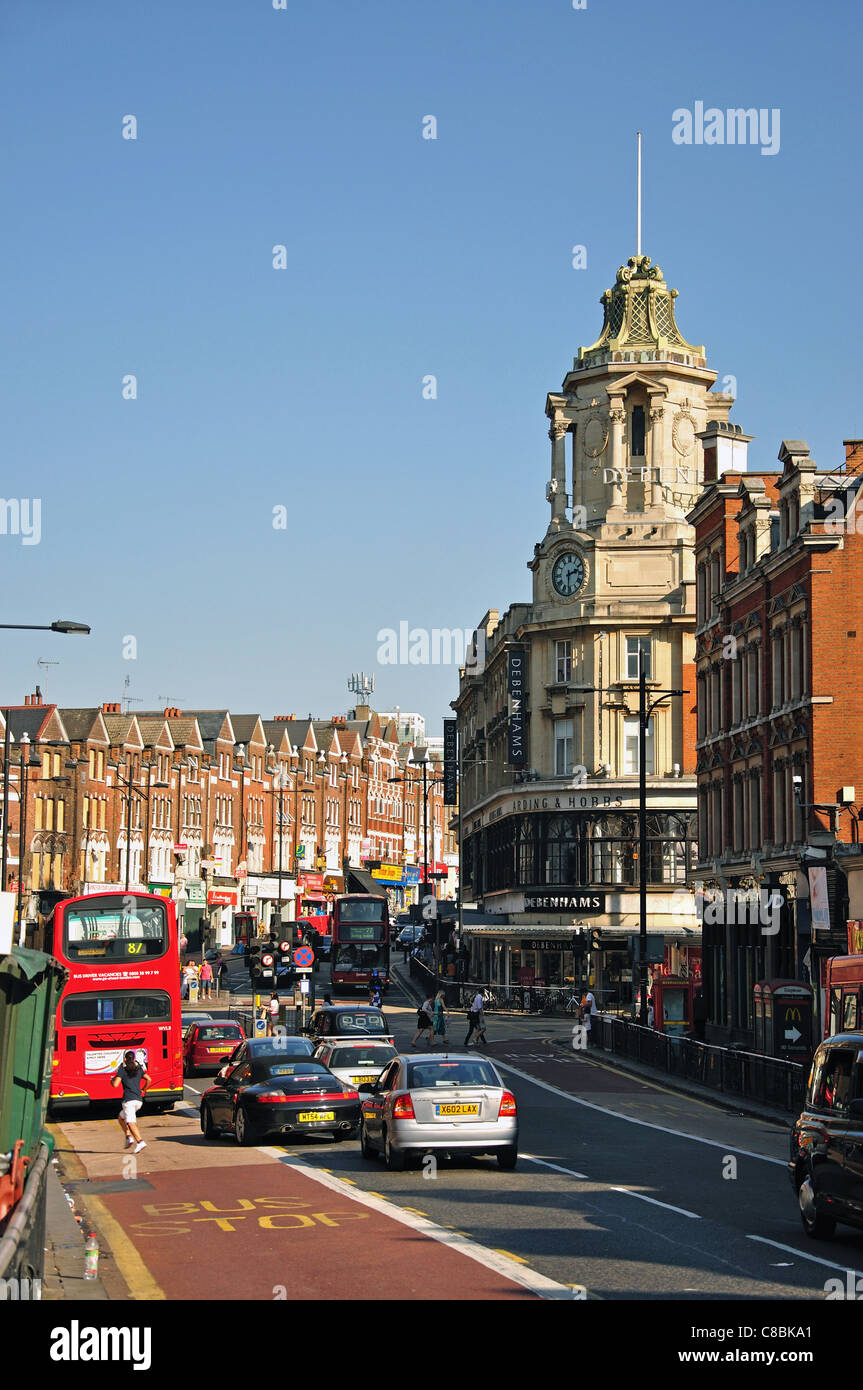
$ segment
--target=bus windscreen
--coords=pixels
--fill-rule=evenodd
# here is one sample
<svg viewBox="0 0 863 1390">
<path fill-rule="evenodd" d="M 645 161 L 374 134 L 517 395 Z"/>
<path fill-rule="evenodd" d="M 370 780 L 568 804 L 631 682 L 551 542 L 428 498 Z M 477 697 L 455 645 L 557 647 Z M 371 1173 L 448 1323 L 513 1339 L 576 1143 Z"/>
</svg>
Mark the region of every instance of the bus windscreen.
<svg viewBox="0 0 863 1390">
<path fill-rule="evenodd" d="M 119 909 L 113 904 L 108 908 L 95 903 L 70 907 L 64 915 L 63 951 L 70 962 L 123 962 L 137 959 L 156 958 L 165 954 L 168 944 L 168 926 L 166 908 L 160 904 L 138 902 L 130 896 L 129 905 Z"/>
</svg>

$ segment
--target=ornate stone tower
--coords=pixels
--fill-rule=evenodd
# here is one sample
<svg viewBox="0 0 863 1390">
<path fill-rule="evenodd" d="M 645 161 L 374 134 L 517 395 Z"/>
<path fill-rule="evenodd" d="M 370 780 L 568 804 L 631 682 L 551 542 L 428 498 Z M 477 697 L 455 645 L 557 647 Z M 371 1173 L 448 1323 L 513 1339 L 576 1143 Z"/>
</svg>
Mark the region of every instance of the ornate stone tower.
<svg viewBox="0 0 863 1390">
<path fill-rule="evenodd" d="M 707 367 L 704 347 L 691 344 L 680 334 L 675 315 L 676 290 L 669 289 L 658 266 L 645 256 L 633 256 L 618 270 L 615 285 L 603 294 L 604 323 L 595 344 L 581 348 L 558 393 L 549 394 L 545 409 L 550 421 L 551 476 L 546 489 L 552 517 L 529 565 L 533 572 L 532 628 L 549 630 L 550 639 L 570 633 L 581 679 L 596 685 L 601 661 L 605 683 L 628 680 L 626 638 L 650 641 L 653 683 L 680 686 L 684 667 L 693 659 L 694 601 L 693 534 L 685 518 L 700 492 L 704 469 L 703 446 L 698 436 L 712 420 L 726 422 L 733 397 L 711 391 L 717 374 Z M 582 706 L 582 735 L 576 742 L 577 758 L 592 770 L 599 765 L 624 769 L 622 734 L 607 699 Z M 676 735 L 656 750 L 655 764 L 682 767 L 690 762 L 681 745 L 682 724 L 675 718 Z M 550 653 L 544 653 L 531 685 L 536 694 L 549 682 Z M 601 634 L 605 650 L 590 654 L 594 634 Z"/>
</svg>

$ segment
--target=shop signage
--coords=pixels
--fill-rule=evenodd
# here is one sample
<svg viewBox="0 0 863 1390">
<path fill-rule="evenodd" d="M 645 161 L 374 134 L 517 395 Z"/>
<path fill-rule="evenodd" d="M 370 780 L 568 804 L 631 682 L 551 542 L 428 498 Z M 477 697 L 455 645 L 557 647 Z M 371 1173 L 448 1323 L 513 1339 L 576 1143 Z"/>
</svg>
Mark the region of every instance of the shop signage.
<svg viewBox="0 0 863 1390">
<path fill-rule="evenodd" d="M 186 901 L 188 906 L 204 906 L 206 903 L 206 895 L 204 885 L 200 880 L 190 879 L 186 881 Z"/>
<path fill-rule="evenodd" d="M 305 872 L 300 874 L 299 879 L 301 887 L 305 890 L 323 893 L 324 889 L 323 882 L 323 876 L 321 873 Z"/>
<path fill-rule="evenodd" d="M 400 866 L 390 864 L 382 863 L 380 867 L 371 871 L 373 879 L 396 883 L 401 883 L 402 879 L 402 870 Z"/>
<path fill-rule="evenodd" d="M 561 889 L 551 893 L 524 893 L 524 911 L 598 913 L 604 913 L 606 906 L 606 893 L 576 889 Z"/>
<path fill-rule="evenodd" d="M 848 946 L 848 954 L 863 954 L 863 921 L 857 920 L 847 920 Z"/>
<path fill-rule="evenodd" d="M 444 804 L 454 806 L 457 802 L 457 719 L 443 719 L 444 735 Z"/>
<path fill-rule="evenodd" d="M 158 884 L 148 884 L 149 893 L 167 898 L 171 898 L 172 885 Z"/>
<path fill-rule="evenodd" d="M 553 939 L 532 938 L 520 940 L 520 951 L 569 952 L 573 951 L 573 941 L 566 939 Z"/>
<path fill-rule="evenodd" d="M 237 907 L 237 892 L 228 890 L 216 889 L 210 889 L 207 894 L 207 904 L 210 906 L 224 906 Z"/>
<path fill-rule="evenodd" d="M 521 767 L 525 765 L 526 757 L 525 718 L 525 683 L 526 657 L 524 648 L 510 648 L 507 657 L 507 688 L 509 705 L 507 762 L 511 765 Z"/>
<path fill-rule="evenodd" d="M 336 894 L 340 892 L 340 883 L 333 875 L 326 875 L 323 880 L 323 892 Z"/>
<path fill-rule="evenodd" d="M 415 885 L 419 883 L 420 879 L 420 870 L 418 865 L 409 865 L 404 867 L 403 876 L 405 885 Z"/>
</svg>

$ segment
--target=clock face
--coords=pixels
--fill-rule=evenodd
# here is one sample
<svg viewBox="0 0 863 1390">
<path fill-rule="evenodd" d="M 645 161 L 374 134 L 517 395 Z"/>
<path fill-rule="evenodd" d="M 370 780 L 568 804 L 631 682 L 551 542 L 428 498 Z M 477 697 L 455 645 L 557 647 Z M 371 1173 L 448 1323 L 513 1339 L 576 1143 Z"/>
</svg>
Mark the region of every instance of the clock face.
<svg viewBox="0 0 863 1390">
<path fill-rule="evenodd" d="M 580 555 L 573 551 L 566 551 L 558 557 L 554 563 L 551 576 L 553 586 L 556 592 L 564 597 L 571 597 L 578 593 L 584 584 L 586 573 L 584 562 Z"/>
</svg>

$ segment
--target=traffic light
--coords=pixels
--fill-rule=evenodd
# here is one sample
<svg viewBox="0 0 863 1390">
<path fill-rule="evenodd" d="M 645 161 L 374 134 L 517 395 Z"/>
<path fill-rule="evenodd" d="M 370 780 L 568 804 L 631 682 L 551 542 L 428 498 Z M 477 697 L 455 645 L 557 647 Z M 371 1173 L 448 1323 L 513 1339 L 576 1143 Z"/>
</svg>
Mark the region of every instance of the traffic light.
<svg viewBox="0 0 863 1390">
<path fill-rule="evenodd" d="M 587 944 L 587 938 L 585 932 L 579 931 L 574 934 L 572 942 L 572 947 L 573 953 L 577 956 L 584 956 Z"/>
<path fill-rule="evenodd" d="M 600 951 L 602 949 L 601 938 L 601 932 L 597 929 L 592 929 L 590 935 L 590 950 L 592 953 Z"/>
<path fill-rule="evenodd" d="M 249 971 L 252 981 L 261 980 L 263 973 L 263 966 L 262 959 L 264 947 L 260 940 L 256 940 L 250 943 L 248 954 Z"/>
</svg>

